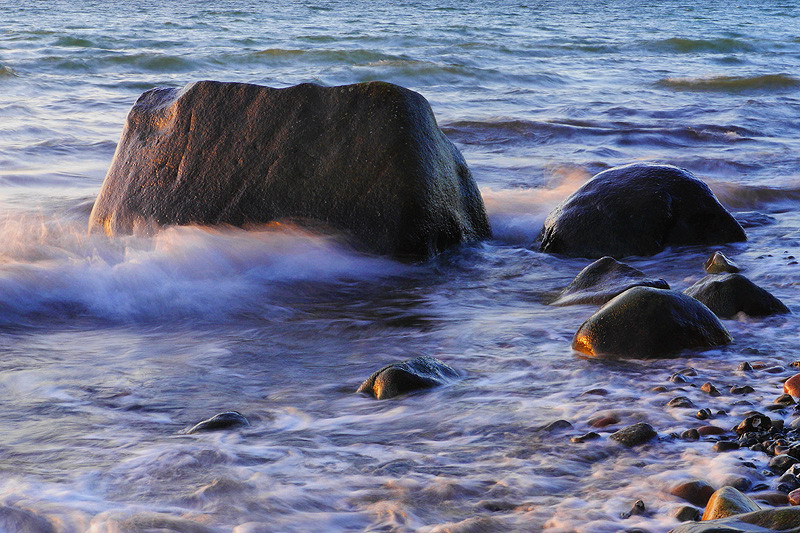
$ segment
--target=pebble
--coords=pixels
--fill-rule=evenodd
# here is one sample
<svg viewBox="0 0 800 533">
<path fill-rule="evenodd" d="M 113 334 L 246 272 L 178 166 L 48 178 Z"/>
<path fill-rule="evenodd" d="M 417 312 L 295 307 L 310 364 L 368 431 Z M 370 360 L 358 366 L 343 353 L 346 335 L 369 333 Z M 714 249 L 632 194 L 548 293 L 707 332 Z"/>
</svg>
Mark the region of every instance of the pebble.
<svg viewBox="0 0 800 533">
<path fill-rule="evenodd" d="M 670 514 L 673 517 L 682 522 L 691 521 L 699 521 L 701 514 L 700 509 L 688 505 L 684 505 L 674 509 Z"/>
<path fill-rule="evenodd" d="M 796 489 L 794 490 L 788 494 L 788 500 L 789 504 L 794 506 L 799 505 L 800 505 L 800 489 Z"/>
<path fill-rule="evenodd" d="M 748 362 L 742 362 L 737 368 L 737 370 L 742 371 L 746 371 L 748 372 L 753 370 L 753 369 L 752 365 Z"/>
<path fill-rule="evenodd" d="M 570 422 L 562 419 L 563 420 L 557 420 L 548 424 L 541 429 L 547 431 L 559 431 L 573 428 L 573 426 Z"/>
<path fill-rule="evenodd" d="M 772 420 L 767 416 L 760 414 L 755 414 L 744 419 L 735 429 L 736 435 L 742 435 L 746 433 L 768 431 L 772 426 Z"/>
<path fill-rule="evenodd" d="M 772 506 L 779 506 L 788 504 L 787 498 L 787 494 L 783 492 L 768 490 L 748 493 L 748 496 L 753 500 L 757 502 L 763 502 Z"/>
<path fill-rule="evenodd" d="M 743 386 L 734 386 L 730 388 L 730 393 L 738 395 L 744 394 L 748 394 L 756 391 L 754 388 L 748 385 Z"/>
<path fill-rule="evenodd" d="M 773 403 L 786 406 L 797 404 L 796 403 L 792 396 L 789 394 L 784 393 L 775 399 Z"/>
<path fill-rule="evenodd" d="M 710 382 L 705 382 L 701 387 L 701 391 L 706 393 L 713 397 L 721 396 L 721 392 Z"/>
<path fill-rule="evenodd" d="M 690 380 L 683 375 L 679 373 L 676 373 L 671 376 L 670 375 L 669 381 L 676 383 L 688 383 L 689 381 Z"/>
<path fill-rule="evenodd" d="M 236 411 L 231 411 L 218 414 L 209 419 L 202 421 L 186 431 L 186 434 L 192 434 L 200 432 L 215 431 L 226 429 L 239 426 L 250 426 L 249 421 L 240 413 Z"/>
<path fill-rule="evenodd" d="M 609 391 L 603 388 L 595 388 L 586 391 L 581 394 L 581 396 L 588 395 L 593 395 L 604 396 L 608 395 Z"/>
<path fill-rule="evenodd" d="M 785 380 L 783 389 L 784 393 L 791 395 L 793 397 L 800 397 L 800 374 L 796 374 Z"/>
<path fill-rule="evenodd" d="M 705 507 L 715 490 L 710 484 L 703 480 L 697 479 L 675 484 L 669 491 L 670 494 L 699 507 Z"/>
<path fill-rule="evenodd" d="M 620 421 L 618 417 L 611 415 L 607 415 L 593 418 L 589 420 L 589 426 L 596 428 L 602 428 L 619 423 Z"/>
<path fill-rule="evenodd" d="M 693 441 L 699 440 L 700 435 L 697 429 L 692 428 L 685 431 L 681 433 L 680 438 L 684 440 L 688 440 Z"/>
<path fill-rule="evenodd" d="M 644 502 L 641 500 L 637 500 L 633 505 L 630 511 L 620 513 L 620 517 L 623 519 L 626 519 L 636 515 L 642 515 L 646 514 L 646 508 Z"/>
<path fill-rule="evenodd" d="M 798 463 L 800 463 L 800 460 L 791 456 L 784 454 L 774 456 L 769 462 L 768 467 L 770 471 L 777 475 L 783 475 L 789 468 Z"/>
<path fill-rule="evenodd" d="M 656 386 L 652 388 L 651 387 L 651 392 L 661 393 L 662 392 L 667 392 L 669 389 L 667 387 L 663 386 Z"/>
<path fill-rule="evenodd" d="M 686 408 L 690 408 L 695 407 L 695 404 L 688 398 L 684 396 L 680 396 L 672 399 L 667 403 L 668 408 L 669 407 Z"/>
<path fill-rule="evenodd" d="M 573 437 L 569 440 L 574 443 L 582 443 L 587 441 L 594 440 L 600 438 L 599 434 L 595 432 L 589 432 L 580 436 Z"/>
<path fill-rule="evenodd" d="M 713 414 L 710 409 L 706 408 L 702 409 L 700 409 L 696 414 L 696 418 L 700 419 L 701 420 L 705 420 L 713 417 Z"/>
<path fill-rule="evenodd" d="M 700 436 L 723 435 L 728 432 L 726 430 L 720 427 L 712 425 L 708 425 L 699 427 L 697 430 Z"/>
<path fill-rule="evenodd" d="M 708 274 L 731 273 L 736 273 L 741 271 L 740 267 L 735 263 L 729 259 L 722 253 L 717 251 L 712 254 L 704 263 L 704 269 Z"/>
<path fill-rule="evenodd" d="M 734 441 L 719 441 L 712 446 L 712 450 L 719 453 L 724 452 L 736 450 L 740 448 L 739 444 Z"/>
<path fill-rule="evenodd" d="M 610 438 L 626 446 L 631 447 L 648 442 L 657 436 L 657 433 L 652 426 L 646 423 L 638 423 L 631 426 L 621 429 L 616 432 L 611 434 Z"/>
</svg>

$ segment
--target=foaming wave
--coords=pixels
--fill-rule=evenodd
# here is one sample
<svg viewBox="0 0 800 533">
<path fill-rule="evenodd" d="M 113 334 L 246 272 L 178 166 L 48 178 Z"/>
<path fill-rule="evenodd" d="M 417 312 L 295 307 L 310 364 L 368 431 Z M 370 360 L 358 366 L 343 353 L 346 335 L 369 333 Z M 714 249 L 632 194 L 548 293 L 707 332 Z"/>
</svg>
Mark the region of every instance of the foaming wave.
<svg viewBox="0 0 800 533">
<path fill-rule="evenodd" d="M 91 318 L 115 322 L 165 320 L 189 318 L 214 321 L 242 313 L 260 313 L 279 302 L 270 302 L 271 290 L 288 283 L 358 280 L 401 274 L 410 268 L 388 259 L 359 254 L 350 250 L 334 237 L 313 234 L 290 225 L 272 225 L 252 230 L 188 226 L 167 228 L 148 238 L 129 236 L 113 239 L 86 233 L 84 221 L 57 220 L 7 215 L 0 223 L 0 325 L 27 324 L 45 319 Z"/>
<path fill-rule="evenodd" d="M 735 93 L 761 91 L 770 91 L 793 90 L 800 87 L 800 79 L 786 74 L 780 73 L 755 76 L 720 76 L 700 78 L 666 78 L 659 81 L 658 85 L 670 89 L 686 91 L 717 92 Z"/>
<path fill-rule="evenodd" d="M 586 182 L 592 175 L 584 169 L 573 167 L 561 167 L 552 171 L 552 176 L 545 187 L 525 189 L 509 189 L 497 190 L 487 187 L 481 190 L 492 228 L 494 239 L 505 243 L 528 245 L 537 239 L 546 217 L 552 209 Z"/>
<path fill-rule="evenodd" d="M 722 53 L 749 52 L 755 50 L 754 44 L 746 41 L 730 38 L 702 39 L 674 38 L 669 38 L 647 43 L 646 47 L 651 50 L 678 53 Z"/>
</svg>

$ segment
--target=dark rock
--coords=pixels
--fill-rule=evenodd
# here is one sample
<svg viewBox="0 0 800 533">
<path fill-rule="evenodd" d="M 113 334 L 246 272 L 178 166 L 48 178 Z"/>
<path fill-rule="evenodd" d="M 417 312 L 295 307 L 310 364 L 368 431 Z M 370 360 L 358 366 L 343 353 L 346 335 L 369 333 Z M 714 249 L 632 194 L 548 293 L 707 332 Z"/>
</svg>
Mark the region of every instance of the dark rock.
<svg viewBox="0 0 800 533">
<path fill-rule="evenodd" d="M 505 512 L 510 511 L 516 508 L 519 504 L 514 503 L 502 500 L 480 500 L 476 505 L 480 508 L 485 509 L 491 512 Z"/>
<path fill-rule="evenodd" d="M 774 491 L 764 488 L 764 489 L 748 493 L 748 496 L 757 503 L 764 503 L 771 506 L 787 505 L 788 501 L 787 496 L 787 492 Z"/>
<path fill-rule="evenodd" d="M 742 435 L 746 433 L 768 431 L 772 425 L 772 420 L 767 416 L 759 414 L 746 417 L 735 429 L 735 431 L 738 435 Z"/>
<path fill-rule="evenodd" d="M 202 421 L 186 431 L 186 434 L 192 434 L 200 432 L 217 431 L 242 426 L 250 426 L 249 422 L 241 413 L 234 411 L 230 411 L 217 414 L 209 419 Z"/>
<path fill-rule="evenodd" d="M 733 262 L 720 252 L 715 252 L 704 262 L 704 269 L 708 274 L 731 273 L 735 273 L 740 272 L 741 269 Z"/>
<path fill-rule="evenodd" d="M 713 397 L 717 397 L 722 396 L 720 392 L 711 382 L 705 382 L 701 387 L 701 391 L 706 393 Z"/>
<path fill-rule="evenodd" d="M 700 436 L 712 436 L 723 435 L 727 433 L 724 429 L 717 426 L 711 425 L 706 425 L 696 429 Z"/>
<path fill-rule="evenodd" d="M 241 226 L 281 220 L 306 221 L 345 232 L 371 251 L 403 258 L 424 259 L 454 244 L 489 237 L 490 231 L 481 196 L 461 154 L 439 129 L 428 102 L 419 94 L 389 83 L 373 82 L 334 87 L 305 84 L 279 89 L 247 84 L 200 81 L 182 89 L 162 88 L 146 91 L 131 109 L 116 154 L 91 213 L 90 226 L 110 234 L 127 233 L 155 225 L 222 224 Z"/>
<path fill-rule="evenodd" d="M 573 340 L 573 349 L 591 356 L 666 357 L 688 348 L 703 349 L 730 343 L 732 338 L 716 316 L 707 308 L 696 300 L 678 292 L 646 287 L 635 287 L 612 299 L 581 325 Z"/>
<path fill-rule="evenodd" d="M 735 395 L 739 395 L 748 394 L 754 392 L 755 390 L 754 388 L 748 385 L 743 386 L 732 386 L 730 389 L 730 393 Z M 744 405 L 744 403 L 734 403 L 740 405 Z"/>
<path fill-rule="evenodd" d="M 601 388 L 594 388 L 596 389 L 591 389 L 586 391 L 581 394 L 581 396 L 591 395 L 606 396 L 608 395 L 608 390 Z"/>
<path fill-rule="evenodd" d="M 705 507 L 715 490 L 710 484 L 702 480 L 698 479 L 680 483 L 672 487 L 669 492 L 673 495 L 699 507 Z"/>
<path fill-rule="evenodd" d="M 405 361 L 388 365 L 375 372 L 360 385 L 357 392 L 370 395 L 380 400 L 390 398 L 410 392 L 444 385 L 458 377 L 458 372 L 436 358 L 423 356 Z"/>
<path fill-rule="evenodd" d="M 732 441 L 719 441 L 712 446 L 713 451 L 718 453 L 731 451 L 736 450 L 740 448 L 738 442 Z"/>
<path fill-rule="evenodd" d="M 695 404 L 688 398 L 684 396 L 680 396 L 672 399 L 667 403 L 667 407 L 686 408 L 690 408 L 695 407 Z"/>
<path fill-rule="evenodd" d="M 800 480 L 794 475 L 789 472 L 785 472 L 779 479 L 779 483 L 787 487 L 791 491 L 800 488 Z"/>
<path fill-rule="evenodd" d="M 596 175 L 557 207 L 546 219 L 542 235 L 541 251 L 579 257 L 600 257 L 608 255 L 617 258 L 634 255 L 652 255 L 661 251 L 667 246 L 723 243 L 746 240 L 745 232 L 704 183 L 688 172 L 673 166 L 646 164 L 632 164 L 607 170 Z"/>
<path fill-rule="evenodd" d="M 644 286 L 663 289 L 670 289 L 666 280 L 649 278 L 641 271 L 607 256 L 600 259 L 584 268 L 552 304 L 560 306 L 580 304 L 592 304 L 601 305 L 630 288 L 637 286 Z"/>
<path fill-rule="evenodd" d="M 771 472 L 777 475 L 782 475 L 792 466 L 800 462 L 797 458 L 784 454 L 780 455 L 777 455 L 769 461 L 768 467 Z"/>
<path fill-rule="evenodd" d="M 610 438 L 626 446 L 631 447 L 648 442 L 657 436 L 657 433 L 652 426 L 646 423 L 638 423 L 631 426 L 621 429 L 616 432 L 611 434 Z"/>
<path fill-rule="evenodd" d="M 784 406 L 788 406 L 796 404 L 795 400 L 793 398 L 790 394 L 784 393 L 775 399 L 773 403 Z"/>
<path fill-rule="evenodd" d="M 600 438 L 599 434 L 595 432 L 589 432 L 580 436 L 573 437 L 569 440 L 574 443 L 581 443 L 586 442 L 591 440 L 595 440 Z"/>
<path fill-rule="evenodd" d="M 588 422 L 591 427 L 598 428 L 602 428 L 619 423 L 620 421 L 618 417 L 613 415 L 609 415 L 607 416 L 600 416 L 592 418 Z"/>
<path fill-rule="evenodd" d="M 722 275 L 708 275 L 684 291 L 688 295 L 702 302 L 718 316 L 722 318 L 729 318 L 741 312 L 751 316 L 763 316 L 775 314 L 790 313 L 789 309 L 779 300 L 768 292 L 758 286 L 741 274 L 726 274 Z"/>
<path fill-rule="evenodd" d="M 632 517 L 630 516 L 642 515 L 646 514 L 646 506 L 642 500 L 637 500 L 633 505 L 630 511 L 620 513 L 620 518 L 625 519 Z"/>
<path fill-rule="evenodd" d="M 700 436 L 699 431 L 696 429 L 692 428 L 687 430 L 680 434 L 680 438 L 684 440 L 694 441 L 699 440 Z"/>
<path fill-rule="evenodd" d="M 705 409 L 700 409 L 696 414 L 695 416 L 700 420 L 706 420 L 713 417 L 712 411 L 707 408 L 703 408 Z"/>
<path fill-rule="evenodd" d="M 671 375 L 669 379 L 669 381 L 677 383 L 688 383 L 690 380 L 682 374 L 678 373 L 674 373 L 676 374 Z"/>
<path fill-rule="evenodd" d="M 752 365 L 748 362 L 742 362 L 737 368 L 737 370 L 747 372 L 753 371 L 753 369 Z"/>
<path fill-rule="evenodd" d="M 670 514 L 673 517 L 682 522 L 693 521 L 698 521 L 701 516 L 701 510 L 691 506 L 684 505 L 674 509 Z"/>
<path fill-rule="evenodd" d="M 747 477 L 741 476 L 733 475 L 724 479 L 720 485 L 723 487 L 731 487 L 741 492 L 745 492 L 752 489 L 752 483 Z"/>
<path fill-rule="evenodd" d="M 789 395 L 793 397 L 800 397 L 800 374 L 796 374 L 785 380 L 783 388 L 784 393 Z"/>
<path fill-rule="evenodd" d="M 723 519 L 684 523 L 671 530 L 671 533 L 766 533 L 770 532 L 787 533 L 800 533 L 800 508 L 794 507 L 784 507 L 786 508 L 767 509 L 728 517 Z"/>
<path fill-rule="evenodd" d="M 573 426 L 569 421 L 563 420 L 557 420 L 550 423 L 540 428 L 545 431 L 551 432 L 567 430 L 572 428 Z"/>
</svg>

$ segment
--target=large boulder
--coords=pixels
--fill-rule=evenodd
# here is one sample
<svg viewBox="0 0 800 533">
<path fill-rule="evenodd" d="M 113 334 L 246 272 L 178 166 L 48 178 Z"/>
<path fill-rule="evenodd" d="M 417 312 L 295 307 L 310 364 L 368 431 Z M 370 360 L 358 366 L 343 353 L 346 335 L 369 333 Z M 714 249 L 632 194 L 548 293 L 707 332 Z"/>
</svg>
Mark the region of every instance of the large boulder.
<svg viewBox="0 0 800 533">
<path fill-rule="evenodd" d="M 618 258 L 632 255 L 647 256 L 658 253 L 668 246 L 714 244 L 747 240 L 745 232 L 736 220 L 719 202 L 707 185 L 685 170 L 670 165 L 632 164 L 607 170 L 596 175 L 551 212 L 545 222 L 542 234 L 541 251 L 577 257 L 597 258 L 607 255 Z"/>
<path fill-rule="evenodd" d="M 708 275 L 684 291 L 688 295 L 702 302 L 718 316 L 724 318 L 729 318 L 741 312 L 751 316 L 765 316 L 775 314 L 790 313 L 789 309 L 777 298 L 764 289 L 758 286 L 746 277 L 737 273 L 718 275 Z"/>
<path fill-rule="evenodd" d="M 619 294 L 635 286 L 645 286 L 663 289 L 670 289 L 668 283 L 662 279 L 648 278 L 642 271 L 623 263 L 617 261 L 611 257 L 606 256 L 585 267 L 576 277 L 562 292 L 552 304 L 562 306 L 580 304 L 603 304 Z"/>
<path fill-rule="evenodd" d="M 760 510 L 760 506 L 747 496 L 742 493 L 734 487 L 724 486 L 713 493 L 708 502 L 701 520 L 712 520 Z"/>
<path fill-rule="evenodd" d="M 700 302 L 679 292 L 647 287 L 634 287 L 610 300 L 580 326 L 573 339 L 572 348 L 591 357 L 665 357 L 690 348 L 702 349 L 729 343 L 732 339 L 728 332 L 716 316 Z"/>
<path fill-rule="evenodd" d="M 438 128 L 429 104 L 420 94 L 389 83 L 373 82 L 334 87 L 305 84 L 279 89 L 248 84 L 201 81 L 181 89 L 159 88 L 145 92 L 131 109 L 113 161 L 94 206 L 89 227 L 102 229 L 108 234 L 127 233 L 160 225 L 225 224 L 240 226 L 282 220 L 303 221 L 344 232 L 373 252 L 411 259 L 426 258 L 454 244 L 489 237 L 490 231 L 481 196 L 460 152 Z"/>
<path fill-rule="evenodd" d="M 422 356 L 413 359 L 388 365 L 375 372 L 360 385 L 356 392 L 367 394 L 381 400 L 412 392 L 444 385 L 459 377 L 458 372 L 440 360 L 429 356 Z"/>
</svg>

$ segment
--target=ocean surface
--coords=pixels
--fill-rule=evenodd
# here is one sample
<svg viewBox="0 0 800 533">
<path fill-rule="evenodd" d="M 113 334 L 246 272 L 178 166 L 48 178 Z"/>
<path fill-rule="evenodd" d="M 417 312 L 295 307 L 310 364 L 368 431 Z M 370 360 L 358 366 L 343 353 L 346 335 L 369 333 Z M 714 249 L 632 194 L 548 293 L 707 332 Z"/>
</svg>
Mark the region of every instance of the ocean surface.
<svg viewBox="0 0 800 533">
<path fill-rule="evenodd" d="M 311 531 L 451 532 L 532 531 L 603 533 L 635 528 L 662 533 L 679 523 L 670 514 L 681 503 L 667 492 L 673 482 L 698 476 L 718 485 L 735 475 L 773 489 L 777 480 L 762 474 L 767 456 L 747 450 L 716 455 L 710 441 L 687 442 L 669 436 L 700 424 L 692 410 L 664 406 L 674 396 L 687 395 L 701 407 L 727 410 L 710 422 L 729 429 L 749 410 L 777 397 L 798 353 L 800 222 L 800 1 L 717 2 L 384 0 L 186 1 L 1 1 L 0 6 L 0 516 L 0 527 L 12 531 L 142 531 L 154 526 L 180 531 L 307 533 Z M 429 99 L 442 129 L 464 154 L 484 195 L 494 238 L 414 266 L 354 253 L 330 238 L 291 228 L 252 230 L 170 227 L 151 237 L 108 238 L 86 233 L 89 213 L 112 157 L 129 108 L 144 90 L 205 79 L 258 83 L 278 88 L 306 81 L 330 85 L 382 79 L 414 89 Z M 703 277 L 702 262 L 715 249 L 721 250 L 794 311 L 791 316 L 725 320 L 736 342 L 724 348 L 668 360 L 608 362 L 583 359 L 570 349 L 572 335 L 596 307 L 546 305 L 590 261 L 542 255 L 534 242 L 549 211 L 597 171 L 640 160 L 684 166 L 708 183 L 727 207 L 749 227 L 747 243 L 675 249 L 627 262 L 681 290 Z M 380 402 L 354 393 L 360 382 L 383 365 L 421 355 L 436 356 L 464 374 L 459 383 L 429 392 Z M 625 450 L 605 438 L 580 445 L 569 442 L 601 414 L 620 419 L 601 434 L 644 420 L 656 427 L 661 441 L 639 449 Z M 184 435 L 185 428 L 226 409 L 241 411 L 253 424 L 242 430 Z M 774 372 L 737 373 L 741 361 L 762 362 Z M 699 373 L 686 384 L 669 382 L 670 375 L 691 366 Z M 645 502 L 648 514 L 622 519 L 637 498 Z M 740 398 L 727 394 L 727 387 L 750 384 L 756 392 Z M 714 399 L 698 391 L 709 380 L 726 393 Z M 575 426 L 560 432 L 541 429 L 559 418 Z M 582 394 L 602 387 L 608 395 Z"/>
</svg>

